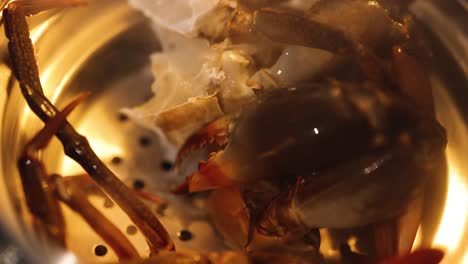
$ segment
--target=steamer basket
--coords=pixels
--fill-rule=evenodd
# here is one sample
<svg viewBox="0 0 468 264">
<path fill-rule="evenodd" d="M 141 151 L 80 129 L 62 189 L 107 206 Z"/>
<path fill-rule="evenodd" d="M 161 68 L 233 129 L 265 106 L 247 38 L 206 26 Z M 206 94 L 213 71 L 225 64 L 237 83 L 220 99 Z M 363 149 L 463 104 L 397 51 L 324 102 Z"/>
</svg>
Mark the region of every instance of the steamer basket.
<svg viewBox="0 0 468 264">
<path fill-rule="evenodd" d="M 144 190 L 169 199 L 171 205 L 163 211 L 155 205 L 150 206 L 168 229 L 178 248 L 211 251 L 225 250 L 225 246 L 211 225 L 198 199 L 175 197 L 168 193 L 169 185 L 183 179 L 170 171 L 170 155 L 165 153 L 156 135 L 137 126 L 119 113 L 119 108 L 139 105 L 152 96 L 151 85 L 153 78 L 150 71 L 149 55 L 160 49 L 157 38 L 153 36 L 150 21 L 133 9 L 123 0 L 90 0 L 89 6 L 43 13 L 28 20 L 46 95 L 60 108 L 81 91 L 91 91 L 92 95 L 68 119 L 91 143 L 96 152 L 127 185 L 144 185 Z M 424 222 L 431 227 L 429 233 L 418 235 L 417 243 L 430 244 L 447 249 L 448 254 L 443 263 L 468 263 L 468 166 L 466 162 L 468 151 L 468 7 L 467 1 L 434 1 L 420 0 L 411 6 L 411 10 L 432 48 L 431 65 L 426 65 L 431 76 L 439 119 L 447 129 L 449 138 L 447 153 L 449 169 L 448 179 L 439 179 L 429 200 L 431 208 L 426 212 Z M 107 245 L 87 225 L 81 218 L 69 210 L 65 210 L 69 247 L 76 255 L 49 247 L 33 235 L 16 166 L 16 161 L 25 143 L 43 125 L 27 106 L 8 65 L 7 43 L 3 33 L 0 37 L 0 50 L 2 61 L 0 65 L 0 141 L 0 263 L 110 263 L 118 261 L 111 249 L 102 257 L 95 247 Z M 92 196 L 92 202 L 114 221 L 144 255 L 149 252 L 144 239 L 125 214 L 109 200 Z M 83 171 L 69 159 L 64 157 L 61 144 L 56 139 L 41 155 L 49 171 L 67 175 L 79 174 Z M 182 229 L 192 232 L 192 240 L 186 241 L 177 238 Z M 333 254 L 329 244 L 325 240 L 322 252 Z"/>
</svg>

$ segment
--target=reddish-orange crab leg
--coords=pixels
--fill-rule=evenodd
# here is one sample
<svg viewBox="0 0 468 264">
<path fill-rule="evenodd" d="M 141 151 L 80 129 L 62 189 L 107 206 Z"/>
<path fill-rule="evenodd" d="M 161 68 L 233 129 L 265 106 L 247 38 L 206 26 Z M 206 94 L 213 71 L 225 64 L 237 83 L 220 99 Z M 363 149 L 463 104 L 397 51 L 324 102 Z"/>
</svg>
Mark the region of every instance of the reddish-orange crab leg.
<svg viewBox="0 0 468 264">
<path fill-rule="evenodd" d="M 27 145 L 25 149 L 28 155 L 33 155 L 39 150 L 43 149 L 47 146 L 57 130 L 58 130 L 67 117 L 78 105 L 78 104 L 91 94 L 89 93 L 82 93 L 75 99 L 65 107 L 62 111 L 58 112 L 56 116 L 48 121 L 43 129 L 39 131 Z"/>
<path fill-rule="evenodd" d="M 37 156 L 37 152 L 47 146 L 54 134 L 66 117 L 78 104 L 82 100 L 88 95 L 84 93 L 71 103 L 61 112 L 47 122 L 44 128 L 37 133 L 26 145 L 22 155 L 18 161 L 18 166 L 23 187 L 28 207 L 32 214 L 34 215 L 35 223 L 43 227 L 50 238 L 61 246 L 65 247 L 65 224 L 62 212 L 58 203 L 54 198 L 53 187 L 48 183 L 46 170 L 42 163 Z"/>
<path fill-rule="evenodd" d="M 133 194 L 129 188 L 123 184 L 97 156 L 91 148 L 86 138 L 77 133 L 75 129 L 67 122 L 64 122 L 62 126 L 57 130 L 56 135 L 62 143 L 66 154 L 80 164 L 105 192 L 109 194 L 112 198 L 126 213 L 129 217 L 139 228 L 145 236 L 149 245 L 151 252 L 155 253 L 161 250 L 174 250 L 174 245 L 171 238 L 166 230 L 150 209 L 140 200 L 134 199 Z M 54 105 L 43 95 L 33 48 L 29 36 L 29 29 L 24 14 L 16 4 L 13 9 L 7 8 L 3 12 L 3 16 L 6 34 L 9 40 L 9 51 L 12 63 L 14 73 L 20 84 L 21 90 L 29 106 L 36 115 L 45 122 L 54 117 L 58 112 Z"/>
<path fill-rule="evenodd" d="M 46 174 L 45 169 L 37 158 L 32 158 L 38 150 L 45 149 L 56 131 L 66 119 L 66 118 L 77 105 L 89 95 L 89 93 L 84 93 L 75 99 L 53 118 L 49 120 L 44 128 L 26 145 L 24 157 L 28 157 L 32 162 L 27 165 L 20 162 L 20 171 L 27 166 L 38 166 L 39 177 L 41 177 L 42 187 L 51 193 L 55 193 L 57 197 L 67 204 L 71 208 L 79 213 L 93 228 L 115 251 L 119 258 L 124 259 L 132 259 L 140 257 L 135 248 L 121 232 L 95 208 L 87 201 L 86 196 L 76 185 L 66 185 L 61 182 L 61 177 L 57 175 L 53 176 L 52 182 L 49 177 L 43 177 Z M 48 207 L 46 210 L 51 210 L 47 213 L 54 217 L 55 208 Z M 35 175 L 24 175 L 21 172 L 21 175 L 31 178 L 36 177 Z M 64 236 L 64 224 L 60 227 Z M 36 204 L 35 207 L 42 207 L 42 204 Z M 27 197 L 29 191 L 25 191 Z M 42 202 L 39 200 L 34 203 Z M 30 189 L 31 193 L 35 193 Z M 41 189 L 41 186 L 36 187 Z"/>
<path fill-rule="evenodd" d="M 135 195 L 136 195 L 146 200 L 157 204 L 161 208 L 165 208 L 168 206 L 169 202 L 165 199 L 153 194 L 140 190 L 134 190 Z"/>
<path fill-rule="evenodd" d="M 93 229 L 100 236 L 104 239 L 115 252 L 118 257 L 122 260 L 137 259 L 140 257 L 136 249 L 123 233 L 97 209 L 88 201 L 87 196 L 82 190 L 82 186 L 77 185 L 69 181 L 63 181 L 64 178 L 58 175 L 53 175 L 51 180 L 56 188 L 56 195 L 59 199 L 85 219 L 85 220 Z"/>
<path fill-rule="evenodd" d="M 93 180 L 90 176 L 86 174 L 81 174 L 83 175 L 69 176 L 65 177 L 60 180 L 67 184 L 79 185 L 83 189 L 87 190 L 87 193 L 93 194 L 102 197 L 107 198 L 107 196 L 99 187 Z M 154 203 L 163 208 L 168 207 L 168 201 L 165 199 L 156 195 L 140 190 L 132 189 L 135 195 L 141 198 Z"/>
</svg>

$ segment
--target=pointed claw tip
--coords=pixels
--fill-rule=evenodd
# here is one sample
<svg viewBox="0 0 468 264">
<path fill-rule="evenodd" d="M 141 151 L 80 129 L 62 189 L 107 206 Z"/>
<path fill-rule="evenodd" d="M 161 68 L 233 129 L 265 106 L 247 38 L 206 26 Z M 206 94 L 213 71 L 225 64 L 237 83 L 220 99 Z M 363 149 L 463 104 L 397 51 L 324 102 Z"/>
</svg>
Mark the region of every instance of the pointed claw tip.
<svg viewBox="0 0 468 264">
<path fill-rule="evenodd" d="M 182 146 L 177 154 L 176 160 L 176 164 L 181 164 L 186 157 L 192 152 L 203 148 L 207 146 L 207 145 L 216 144 L 219 149 L 223 149 L 227 144 L 229 136 L 229 126 L 231 122 L 231 118 L 224 116 L 210 123 L 189 137 Z"/>
</svg>

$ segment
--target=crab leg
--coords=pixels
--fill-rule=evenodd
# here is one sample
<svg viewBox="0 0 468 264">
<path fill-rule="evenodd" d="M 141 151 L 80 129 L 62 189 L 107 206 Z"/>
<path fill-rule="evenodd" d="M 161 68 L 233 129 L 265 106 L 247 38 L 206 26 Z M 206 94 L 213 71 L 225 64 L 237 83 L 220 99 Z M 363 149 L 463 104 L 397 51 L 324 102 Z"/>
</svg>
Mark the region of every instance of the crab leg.
<svg viewBox="0 0 468 264">
<path fill-rule="evenodd" d="M 61 246 L 65 247 L 65 223 L 62 212 L 58 203 L 54 197 L 54 188 L 47 181 L 47 174 L 44 166 L 37 156 L 37 152 L 47 146 L 55 132 L 66 117 L 77 105 L 85 96 L 80 96 L 52 119 L 47 122 L 44 128 L 37 133 L 26 145 L 22 154 L 18 161 L 18 166 L 23 187 L 26 199 L 29 209 L 34 216 L 36 224 L 43 227 L 50 238 Z"/>
<path fill-rule="evenodd" d="M 412 201 L 407 207 L 406 212 L 390 221 L 374 224 L 373 226 L 377 255 L 382 256 L 390 256 L 396 252 L 400 254 L 409 253 L 414 242 L 418 228 L 421 222 L 423 207 L 424 194 L 421 194 Z M 402 46 L 394 46 L 392 52 L 394 69 L 400 93 L 412 99 L 415 104 L 427 114 L 435 117 L 434 103 L 430 83 L 425 72 L 421 69 L 416 60 L 409 55 Z M 438 177 L 428 177 L 428 181 L 426 184 L 426 195 L 435 193 L 427 191 L 427 186 L 435 185 L 431 182 L 438 181 Z"/>
<path fill-rule="evenodd" d="M 51 180 L 56 187 L 56 195 L 59 199 L 85 219 L 85 220 L 93 229 L 100 236 L 109 244 L 121 260 L 138 259 L 139 255 L 136 249 L 131 243 L 114 224 L 110 221 L 90 203 L 86 197 L 86 194 L 82 191 L 82 187 L 70 181 L 64 181 L 63 177 L 59 175 L 53 175 Z"/>
<path fill-rule="evenodd" d="M 43 129 L 38 132 L 26 145 L 22 154 L 18 161 L 18 166 L 23 187 L 26 199 L 29 209 L 34 216 L 35 222 L 44 228 L 49 237 L 50 237 L 61 246 L 65 247 L 65 223 L 62 212 L 59 205 L 54 196 L 54 188 L 49 184 L 46 170 L 42 163 L 37 156 L 37 152 L 47 146 L 51 139 L 54 131 L 58 129 L 65 118 L 88 94 L 83 94 L 73 101 L 53 118 L 48 121 Z"/>
<path fill-rule="evenodd" d="M 361 162 L 351 164 L 330 171 L 328 175 L 322 177 L 329 182 L 323 182 L 320 178 L 307 180 L 295 191 L 292 201 L 290 195 L 285 195 L 274 201 L 273 205 L 267 210 L 259 223 L 259 227 L 265 230 L 275 231 L 285 228 L 304 225 L 310 228 L 318 227 L 333 228 L 347 228 L 366 225 L 378 222 L 389 221 L 392 228 L 396 218 L 406 212 L 406 206 L 422 188 L 418 187 L 423 179 L 421 175 L 425 173 L 416 161 L 410 159 L 404 152 L 390 156 L 383 154 L 373 157 L 369 157 L 369 160 L 378 160 L 373 164 L 380 168 L 371 172 L 364 169 L 369 163 L 367 158 Z M 383 246 L 377 250 L 388 256 L 378 256 L 378 258 L 392 256 L 397 252 L 394 237 L 396 229 L 384 227 L 383 231 L 378 240 L 388 242 L 389 246 Z M 337 182 L 332 179 L 347 172 L 349 182 Z M 353 199 L 341 199 L 339 196 L 349 191 Z M 335 206 L 340 213 L 339 217 L 329 209 Z M 377 165 L 382 159 L 387 159 L 385 164 Z M 365 191 L 357 191 L 357 185 Z M 297 214 L 289 214 L 292 212 L 302 212 Z M 332 193 L 340 195 L 327 196 Z M 365 175 L 369 175 L 369 177 L 360 178 Z M 393 192 L 398 188 L 398 193 Z M 341 185 L 346 188 L 337 187 Z M 364 188 L 365 184 L 369 186 Z"/>
<path fill-rule="evenodd" d="M 416 104 L 428 113 L 434 116 L 435 114 L 433 97 L 430 82 L 425 72 L 421 68 L 416 60 L 406 53 L 403 47 L 399 46 L 394 46 L 392 51 L 393 53 L 393 62 L 399 87 L 401 93 L 413 99 Z"/>
<path fill-rule="evenodd" d="M 255 12 L 253 20 L 254 22 L 254 28 L 271 39 L 280 42 L 288 41 L 288 44 L 297 45 L 308 46 L 330 51 L 336 53 L 342 54 L 349 51 L 354 44 L 342 31 L 331 28 L 328 26 L 318 22 L 313 21 L 301 16 L 290 14 L 276 10 L 268 9 L 263 9 Z"/>
<path fill-rule="evenodd" d="M 300 16 L 274 10 L 267 9 L 263 9 L 255 12 L 253 20 L 255 30 L 264 35 L 270 39 L 281 43 L 311 47 L 326 50 L 338 54 L 345 55 L 350 54 L 356 58 L 361 69 L 369 79 L 379 81 L 387 79 L 389 74 L 385 66 L 373 52 L 363 45 L 354 41 L 350 38 L 342 31 L 316 21 Z"/>
<path fill-rule="evenodd" d="M 56 175 L 43 177 L 46 173 L 44 167 L 39 159 L 34 155 L 37 151 L 46 147 L 54 135 L 55 131 L 59 128 L 69 114 L 89 93 L 86 93 L 81 95 L 67 106 L 53 118 L 49 120 L 44 128 L 26 145 L 24 157 L 28 157 L 25 162 L 20 161 L 20 171 L 24 171 L 29 166 L 33 166 L 37 167 L 41 181 L 41 185 L 31 185 L 40 190 L 41 186 L 48 186 L 42 190 L 47 190 L 50 201 L 46 204 L 52 203 L 58 207 L 58 203 L 54 199 L 54 195 L 64 202 L 71 208 L 82 216 L 93 228 L 115 251 L 119 258 L 124 259 L 132 259 L 140 257 L 136 250 L 124 235 L 92 205 L 88 201 L 85 194 L 80 189 L 77 185 L 69 184 L 65 184 L 60 176 Z M 56 218 L 56 208 L 48 206 L 44 212 L 53 219 Z M 29 206 L 33 208 L 42 208 L 41 204 L 44 200 L 38 199 L 33 201 L 27 200 L 38 204 Z M 63 223 L 60 227 L 62 235 L 64 239 L 65 225 L 60 211 L 60 216 Z M 26 176 L 30 179 L 39 178 L 35 175 L 21 173 L 22 176 Z M 35 193 L 30 184 L 27 192 L 25 188 L 26 197 L 30 193 Z M 31 161 L 28 165 L 27 161 Z"/>
<path fill-rule="evenodd" d="M 78 186 L 78 185 L 82 188 L 87 190 L 87 192 L 104 198 L 108 198 L 106 194 L 102 191 L 93 179 L 87 174 L 82 174 L 84 175 L 68 176 L 61 179 L 62 182 L 67 185 L 73 185 Z M 168 207 L 168 201 L 165 199 L 156 195 L 140 190 L 132 189 L 135 195 L 141 198 L 154 203 L 163 208 Z"/>
<path fill-rule="evenodd" d="M 420 62 L 402 46 L 393 46 L 393 66 L 399 88 L 399 92 L 413 100 L 415 107 L 434 117 L 435 119 L 435 108 L 430 81 Z M 419 220 L 423 219 L 421 224 L 421 231 L 424 235 L 422 245 L 429 246 L 435 235 L 434 231 L 436 226 L 440 224 L 440 212 L 444 206 L 445 196 L 447 189 L 446 173 L 447 169 L 447 163 L 444 157 L 440 162 L 433 164 L 436 172 L 433 177 L 429 177 L 426 183 L 425 192 L 422 204 L 419 209 Z M 399 221 L 407 226 L 411 224 L 410 221 Z M 415 209 L 408 211 L 409 215 Z M 411 223 L 417 230 L 415 223 Z M 420 216 L 424 213 L 424 217 Z M 411 232 L 416 232 L 416 229 Z M 430 219 L 429 221 L 423 220 Z"/>
<path fill-rule="evenodd" d="M 127 214 L 130 218 L 139 228 L 145 236 L 149 245 L 151 252 L 155 253 L 161 250 L 174 250 L 174 245 L 167 231 L 153 213 L 142 201 L 133 198 L 133 194 L 130 189 L 117 178 L 97 156 L 91 148 L 87 139 L 78 133 L 68 122 L 64 122 L 61 127 L 57 130 L 56 135 L 62 143 L 66 154 L 79 163 L 104 191 L 110 195 L 113 199 Z M 20 84 L 21 90 L 29 106 L 36 115 L 45 122 L 57 115 L 58 112 L 54 105 L 43 95 L 32 45 L 29 35 L 29 29 L 21 8 L 16 5 L 12 5 L 13 9 L 7 8 L 3 11 L 3 15 L 6 34 L 9 40 L 9 51 L 11 56 L 14 72 Z"/>
</svg>

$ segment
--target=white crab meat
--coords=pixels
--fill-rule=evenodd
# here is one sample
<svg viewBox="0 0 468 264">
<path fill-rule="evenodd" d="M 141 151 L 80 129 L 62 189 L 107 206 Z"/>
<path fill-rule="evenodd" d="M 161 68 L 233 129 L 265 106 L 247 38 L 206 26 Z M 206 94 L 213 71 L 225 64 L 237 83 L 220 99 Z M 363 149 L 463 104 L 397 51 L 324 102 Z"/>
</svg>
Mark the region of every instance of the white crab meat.
<svg viewBox="0 0 468 264">
<path fill-rule="evenodd" d="M 233 113 L 239 111 L 243 104 L 254 95 L 252 89 L 247 84 L 248 79 L 250 78 L 252 74 L 249 70 L 249 67 L 251 63 L 251 59 L 242 51 L 229 50 L 222 53 L 221 60 L 221 68 L 225 74 L 225 78 L 222 82 L 218 92 L 224 109 L 226 113 Z"/>
<path fill-rule="evenodd" d="M 194 98 L 183 104 L 173 108 L 168 109 L 155 116 L 154 123 L 155 125 L 163 130 L 169 141 L 178 146 L 182 145 L 188 137 L 208 123 L 225 115 L 220 106 L 216 96 L 209 96 L 207 97 Z"/>
<path fill-rule="evenodd" d="M 163 51 L 152 56 L 152 68 L 155 78 L 152 89 L 155 96 L 143 105 L 132 109 L 123 109 L 127 114 L 145 127 L 160 131 L 163 136 L 175 147 L 179 147 L 188 137 L 210 121 L 214 120 L 223 114 L 238 111 L 243 103 L 253 95 L 252 91 L 246 84 L 251 75 L 249 67 L 252 58 L 240 47 L 236 49 L 228 49 L 229 41 L 214 45 L 210 45 L 206 40 L 198 38 L 188 38 L 178 33 L 161 28 L 157 28 L 158 35 L 161 39 Z"/>
</svg>

